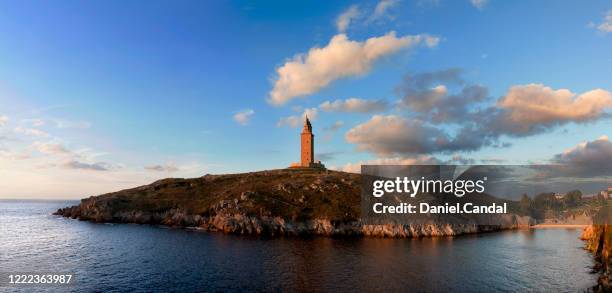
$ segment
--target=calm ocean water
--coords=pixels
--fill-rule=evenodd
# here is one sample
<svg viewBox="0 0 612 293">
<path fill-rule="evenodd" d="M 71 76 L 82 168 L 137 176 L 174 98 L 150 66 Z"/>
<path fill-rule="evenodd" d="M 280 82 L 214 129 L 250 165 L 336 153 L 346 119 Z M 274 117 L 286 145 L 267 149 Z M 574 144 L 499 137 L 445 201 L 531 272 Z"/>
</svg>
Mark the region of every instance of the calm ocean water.
<svg viewBox="0 0 612 293">
<path fill-rule="evenodd" d="M 290 238 L 268 239 L 147 226 L 124 224 L 96 224 L 61 218 L 49 214 L 57 209 L 77 202 L 0 201 L 0 272 L 70 272 L 76 275 L 76 284 L 71 287 L 54 288 L 49 291 L 90 292 L 94 291 L 145 292 L 167 290 L 187 292 L 196 291 L 292 291 L 296 290 L 317 291 L 378 291 L 382 290 L 451 291 L 528 291 L 567 292 L 584 291 L 594 284 L 597 276 L 589 273 L 593 263 L 592 256 L 582 249 L 583 244 L 578 238 L 580 231 L 560 229 L 503 232 L 451 238 L 407 239 L 366 239 Z M 13 292 L 15 287 L 0 287 L 0 292 Z M 40 291 L 41 287 L 29 290 Z"/>
</svg>

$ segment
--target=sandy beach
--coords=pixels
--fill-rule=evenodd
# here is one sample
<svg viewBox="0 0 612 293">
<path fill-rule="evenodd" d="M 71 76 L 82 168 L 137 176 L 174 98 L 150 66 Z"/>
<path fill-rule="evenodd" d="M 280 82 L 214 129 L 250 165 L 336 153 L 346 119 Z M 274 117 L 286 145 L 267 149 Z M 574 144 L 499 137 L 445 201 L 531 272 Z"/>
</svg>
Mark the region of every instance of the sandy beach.
<svg viewBox="0 0 612 293">
<path fill-rule="evenodd" d="M 530 228 L 539 229 L 559 228 L 584 228 L 588 226 L 588 224 L 536 224 L 538 225 L 530 226 Z"/>
</svg>

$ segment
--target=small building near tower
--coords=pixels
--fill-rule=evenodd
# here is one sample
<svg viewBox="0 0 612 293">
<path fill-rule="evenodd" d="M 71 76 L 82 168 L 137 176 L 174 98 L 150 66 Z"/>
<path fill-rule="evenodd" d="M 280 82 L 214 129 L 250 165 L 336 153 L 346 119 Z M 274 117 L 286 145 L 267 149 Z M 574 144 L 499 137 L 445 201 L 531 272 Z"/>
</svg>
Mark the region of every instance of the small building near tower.
<svg viewBox="0 0 612 293">
<path fill-rule="evenodd" d="M 323 169 L 326 167 L 319 161 L 314 161 L 314 135 L 312 132 L 312 126 L 307 116 L 304 122 L 303 128 L 301 134 L 301 151 L 300 162 L 294 163 L 291 164 L 290 168 L 314 168 Z"/>
</svg>

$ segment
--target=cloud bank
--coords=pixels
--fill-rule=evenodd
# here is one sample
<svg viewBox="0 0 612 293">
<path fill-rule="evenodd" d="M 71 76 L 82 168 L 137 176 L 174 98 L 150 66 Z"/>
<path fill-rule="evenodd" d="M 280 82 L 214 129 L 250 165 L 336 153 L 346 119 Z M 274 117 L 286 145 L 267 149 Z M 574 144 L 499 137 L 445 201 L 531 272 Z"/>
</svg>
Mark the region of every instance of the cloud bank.
<svg viewBox="0 0 612 293">
<path fill-rule="evenodd" d="M 516 85 L 510 88 L 505 95 L 496 100 L 489 96 L 487 87 L 468 83 L 462 77 L 462 70 L 452 68 L 445 70 L 411 75 L 407 75 L 395 91 L 400 97 L 398 104 L 400 111 L 398 115 L 375 115 L 369 120 L 354 127 L 345 134 L 346 141 L 355 145 L 357 150 L 371 153 L 381 158 L 397 156 L 401 157 L 418 155 L 445 154 L 475 151 L 487 146 L 494 147 L 507 147 L 510 143 L 504 142 L 504 138 L 522 137 L 540 134 L 570 123 L 588 123 L 610 117 L 609 111 L 612 107 L 612 93 L 602 89 L 595 89 L 578 94 L 566 89 L 554 89 L 541 84 Z M 338 109 L 344 104 L 338 102 Z"/>
<path fill-rule="evenodd" d="M 347 142 L 357 145 L 357 150 L 370 152 L 382 157 L 411 154 L 422 154 L 454 149 L 453 144 L 445 133 L 435 127 L 429 126 L 419 120 L 411 120 L 393 115 L 375 115 L 368 121 L 358 125 L 347 132 L 345 137 Z"/>
<path fill-rule="evenodd" d="M 558 168 L 554 168 L 551 174 L 561 177 L 579 177 L 612 176 L 612 143 L 606 135 L 592 141 L 582 143 L 561 153 L 554 156 L 553 162 L 557 164 L 563 164 Z"/>
<path fill-rule="evenodd" d="M 456 68 L 418 74 L 407 74 L 404 78 L 402 83 L 396 87 L 396 92 L 400 97 L 399 106 L 413 111 L 421 119 L 429 121 L 433 123 L 457 123 L 462 122 L 469 118 L 468 115 L 472 115 L 472 107 L 488 98 L 488 89 L 479 85 L 467 84 L 462 77 L 463 70 Z M 457 92 L 452 94 L 448 91 L 450 86 L 460 88 Z"/>
</svg>

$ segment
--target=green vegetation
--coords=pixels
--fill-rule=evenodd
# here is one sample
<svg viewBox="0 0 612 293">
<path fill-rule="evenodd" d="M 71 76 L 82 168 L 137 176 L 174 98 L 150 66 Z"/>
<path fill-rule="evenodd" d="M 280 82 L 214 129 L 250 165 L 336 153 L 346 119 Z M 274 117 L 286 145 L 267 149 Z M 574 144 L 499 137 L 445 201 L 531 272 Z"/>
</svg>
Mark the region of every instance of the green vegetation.
<svg viewBox="0 0 612 293">
<path fill-rule="evenodd" d="M 297 170 L 283 169 L 240 174 L 212 175 L 189 179 L 170 178 L 157 181 L 152 184 L 84 199 L 81 205 L 95 205 L 99 210 L 113 214 L 117 212 L 145 211 L 151 213 L 164 213 L 173 210 L 179 210 L 187 214 L 209 217 L 214 215 L 218 209 L 227 209 L 250 216 L 278 216 L 285 219 L 302 220 L 318 218 L 331 219 L 337 221 L 348 221 L 358 219 L 360 212 L 360 175 L 326 170 Z"/>
<path fill-rule="evenodd" d="M 592 216 L 604 206 L 608 206 L 608 201 L 602 197 L 594 198 L 583 198 L 581 190 L 573 190 L 560 197 L 552 193 L 541 193 L 536 195 L 533 199 L 524 193 L 518 203 L 519 207 L 517 212 L 522 215 L 527 215 L 539 220 L 547 218 L 554 218 L 564 216 L 569 216 L 583 214 L 588 216 Z"/>
</svg>

